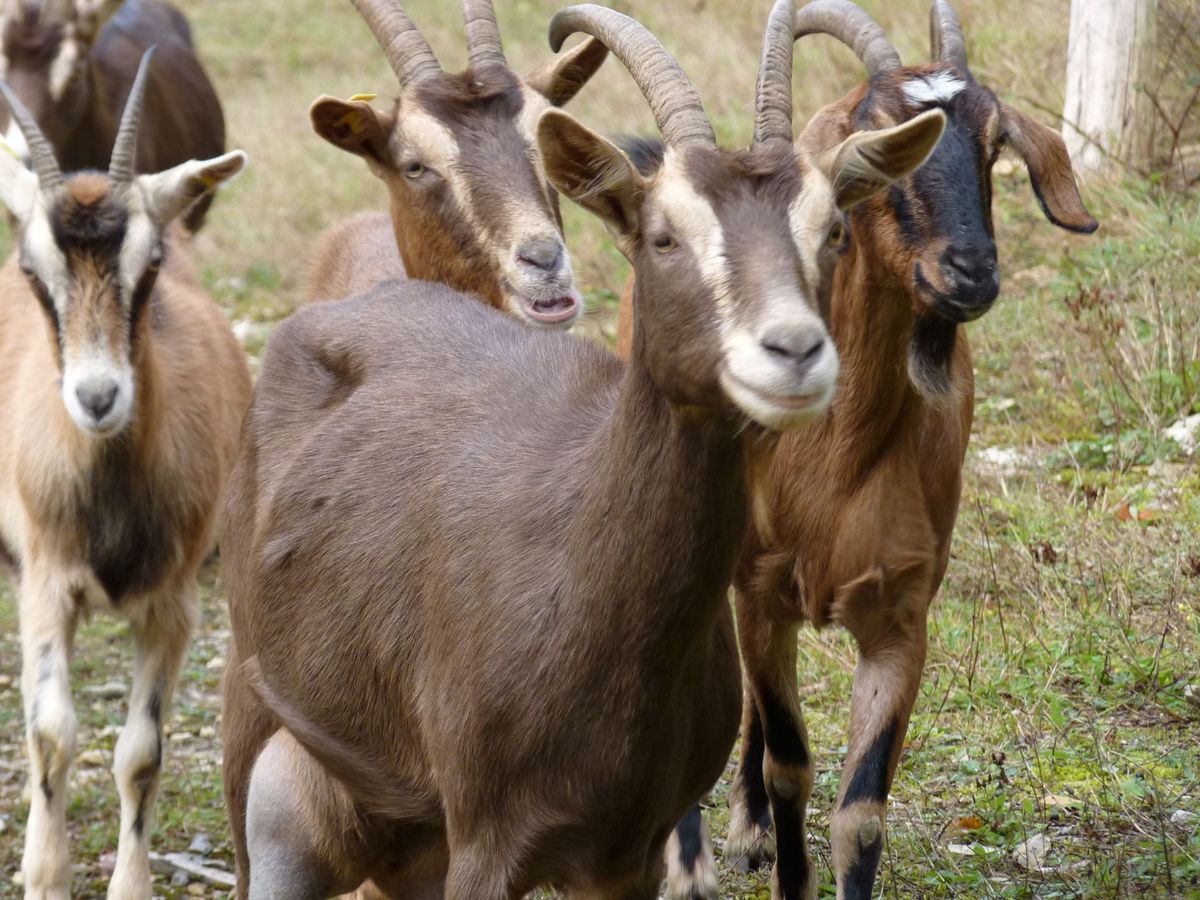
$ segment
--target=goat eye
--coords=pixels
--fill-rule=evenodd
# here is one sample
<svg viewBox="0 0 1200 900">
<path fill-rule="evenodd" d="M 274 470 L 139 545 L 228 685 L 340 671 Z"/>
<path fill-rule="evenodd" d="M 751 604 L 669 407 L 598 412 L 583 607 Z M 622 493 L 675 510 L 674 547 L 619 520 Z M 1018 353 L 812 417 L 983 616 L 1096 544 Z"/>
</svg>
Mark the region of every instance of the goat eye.
<svg viewBox="0 0 1200 900">
<path fill-rule="evenodd" d="M 422 163 L 413 161 L 404 168 L 404 173 L 407 178 L 414 179 L 418 178 L 425 173 L 426 168 Z"/>
<path fill-rule="evenodd" d="M 669 235 L 660 235 L 653 240 L 653 245 L 656 250 L 661 253 L 667 253 L 675 249 L 677 245 L 676 241 Z"/>
<path fill-rule="evenodd" d="M 833 245 L 838 245 L 842 243 L 846 234 L 844 225 L 841 223 L 835 223 L 830 229 L 828 236 L 828 242 Z"/>
</svg>

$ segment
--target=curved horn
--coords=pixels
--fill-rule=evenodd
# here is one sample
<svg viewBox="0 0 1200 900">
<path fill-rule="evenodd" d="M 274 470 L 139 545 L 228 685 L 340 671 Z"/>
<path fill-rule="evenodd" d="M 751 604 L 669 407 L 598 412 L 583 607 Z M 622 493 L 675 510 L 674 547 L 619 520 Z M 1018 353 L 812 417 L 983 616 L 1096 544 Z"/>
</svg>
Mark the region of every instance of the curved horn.
<svg viewBox="0 0 1200 900">
<path fill-rule="evenodd" d="M 870 76 L 901 67 L 901 61 L 899 55 L 878 23 L 867 13 L 849 0 L 815 0 L 797 11 L 794 22 L 794 38 L 798 39 L 808 34 L 823 33 L 831 35 L 851 48 L 864 64 Z"/>
<path fill-rule="evenodd" d="M 582 4 L 564 9 L 554 16 L 550 26 L 550 46 L 556 53 L 571 33 L 582 32 L 601 40 L 624 65 L 638 85 L 649 104 L 666 144 L 671 147 L 697 142 L 716 147 L 715 135 L 697 93 L 675 59 L 647 29 L 633 19 L 613 10 L 592 4 Z"/>
<path fill-rule="evenodd" d="M 351 0 L 359 13 L 366 22 L 383 50 L 388 61 L 402 87 L 409 83 L 418 81 L 441 72 L 441 67 L 429 45 L 400 4 L 394 0 Z"/>
<path fill-rule="evenodd" d="M 49 190 L 61 184 L 64 179 L 55 157 L 53 149 L 30 112 L 12 91 L 5 81 L 0 80 L 0 91 L 8 105 L 13 119 L 21 130 L 29 150 L 34 171 L 38 177 L 40 190 Z"/>
<path fill-rule="evenodd" d="M 151 46 L 143 55 L 139 67 L 128 96 L 117 133 L 109 164 L 109 177 L 112 182 L 119 184 L 132 182 L 135 172 L 135 168 L 139 125 L 144 105 L 146 81 L 151 62 L 155 53 L 155 47 Z"/>
<path fill-rule="evenodd" d="M 489 65 L 508 66 L 504 55 L 498 26 L 496 20 L 492 0 L 464 0 L 463 7 L 469 61 L 472 68 Z"/>
<path fill-rule="evenodd" d="M 964 37 L 960 21 L 955 11 L 946 0 L 933 0 L 930 12 L 930 31 L 932 55 L 934 60 L 950 63 L 964 73 L 969 73 Z"/>
<path fill-rule="evenodd" d="M 793 27 L 795 0 L 777 0 L 770 15 L 763 37 L 760 66 L 756 85 L 754 145 L 774 140 L 793 141 L 792 104 L 793 50 L 794 46 Z"/>
</svg>

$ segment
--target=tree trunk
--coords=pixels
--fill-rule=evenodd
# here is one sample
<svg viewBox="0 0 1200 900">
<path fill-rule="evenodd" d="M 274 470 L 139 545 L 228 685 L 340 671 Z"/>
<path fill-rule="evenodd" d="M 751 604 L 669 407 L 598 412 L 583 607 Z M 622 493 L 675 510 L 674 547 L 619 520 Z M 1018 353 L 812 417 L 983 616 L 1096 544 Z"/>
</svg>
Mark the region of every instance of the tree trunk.
<svg viewBox="0 0 1200 900">
<path fill-rule="evenodd" d="M 1066 91 L 1063 135 L 1076 170 L 1097 170 L 1114 160 L 1140 170 L 1150 161 L 1153 108 L 1145 90 L 1151 85 L 1155 64 L 1157 0 L 1071 0 Z"/>
</svg>

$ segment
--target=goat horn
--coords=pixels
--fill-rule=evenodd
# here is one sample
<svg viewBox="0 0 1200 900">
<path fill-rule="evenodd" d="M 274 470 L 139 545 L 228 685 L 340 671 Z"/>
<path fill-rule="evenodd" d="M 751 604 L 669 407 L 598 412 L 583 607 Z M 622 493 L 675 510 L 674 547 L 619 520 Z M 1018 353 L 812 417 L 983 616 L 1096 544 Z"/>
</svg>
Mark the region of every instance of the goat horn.
<svg viewBox="0 0 1200 900">
<path fill-rule="evenodd" d="M 930 31 L 932 55 L 934 60 L 946 62 L 956 67 L 965 74 L 969 72 L 964 37 L 960 21 L 954 9 L 944 0 L 933 0 L 930 12 Z"/>
<path fill-rule="evenodd" d="M 143 55 L 136 75 L 127 98 L 109 163 L 109 178 L 113 183 L 122 184 L 131 182 L 135 174 L 138 134 L 144 104 L 147 75 L 155 52 L 155 47 L 151 46 Z"/>
<path fill-rule="evenodd" d="M 401 86 L 441 73 L 441 67 L 428 43 L 399 3 L 394 0 L 351 0 L 359 13 L 366 22 L 380 45 Z"/>
<path fill-rule="evenodd" d="M 564 9 L 555 15 L 550 26 L 550 45 L 556 53 L 571 34 L 581 32 L 597 38 L 623 63 L 647 100 L 666 144 L 670 146 L 698 143 L 716 147 L 715 135 L 697 93 L 676 60 L 648 30 L 634 19 L 610 9 L 592 4 L 581 4 Z"/>
<path fill-rule="evenodd" d="M 463 7 L 469 61 L 472 68 L 489 65 L 508 66 L 504 55 L 498 26 L 496 20 L 492 0 L 464 0 Z"/>
<path fill-rule="evenodd" d="M 819 33 L 829 34 L 851 48 L 864 64 L 870 76 L 901 67 L 900 57 L 882 29 L 871 16 L 850 0 L 816 0 L 797 11 L 794 22 L 794 38 L 798 39 L 808 34 Z"/>
<path fill-rule="evenodd" d="M 40 189 L 44 191 L 57 187 L 64 179 L 55 157 L 53 148 L 42 132 L 33 116 L 11 89 L 5 81 L 0 80 L 0 91 L 8 105 L 13 119 L 21 130 L 29 150 L 34 171 L 38 177 Z"/>
<path fill-rule="evenodd" d="M 792 78 L 794 40 L 792 31 L 795 5 L 795 0 L 776 0 L 765 29 L 762 46 L 760 67 L 757 80 L 755 106 L 754 145 L 774 140 L 784 140 L 790 143 L 793 139 Z"/>
</svg>

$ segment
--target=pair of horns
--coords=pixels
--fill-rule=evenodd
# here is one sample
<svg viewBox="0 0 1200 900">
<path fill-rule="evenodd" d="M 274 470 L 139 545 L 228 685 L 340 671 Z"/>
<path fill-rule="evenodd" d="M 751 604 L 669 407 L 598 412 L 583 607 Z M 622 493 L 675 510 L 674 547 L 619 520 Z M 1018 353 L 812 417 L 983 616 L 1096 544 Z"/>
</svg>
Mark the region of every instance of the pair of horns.
<svg viewBox="0 0 1200 900">
<path fill-rule="evenodd" d="M 902 66 L 900 57 L 882 29 L 868 14 L 850 0 L 816 0 L 796 11 L 795 0 L 776 0 L 764 34 L 756 95 L 754 145 L 776 140 L 792 141 L 792 78 L 794 42 L 811 33 L 828 33 L 852 48 L 872 75 Z M 569 8 L 555 16 L 550 27 L 551 47 L 557 52 L 570 33 L 583 32 L 599 39 L 622 61 L 648 101 L 666 144 L 675 146 L 695 142 L 715 146 L 715 135 L 698 95 L 678 63 L 653 35 L 636 21 L 612 10 L 588 4 Z M 945 0 L 934 0 L 931 10 L 931 41 L 935 58 L 967 71 L 965 44 L 958 16 Z"/>
<path fill-rule="evenodd" d="M 387 59 L 402 86 L 416 82 L 441 72 L 441 67 L 430 46 L 401 5 L 395 0 L 353 0 L 355 7 L 366 22 L 385 53 Z M 491 0 L 464 0 L 463 9 L 470 65 L 474 68 L 507 65 Z"/>
<path fill-rule="evenodd" d="M 828 34 L 850 47 L 864 64 L 870 76 L 902 67 L 900 56 L 878 23 L 866 12 L 850 0 L 815 0 L 792 13 L 788 2 L 781 0 L 774 9 L 765 35 L 756 101 L 755 142 L 780 139 L 792 141 L 792 58 L 794 42 L 806 35 L 818 33 Z M 964 37 L 958 16 L 946 0 L 933 0 L 930 13 L 931 48 L 934 59 L 954 65 L 964 73 L 968 72 Z"/>
<path fill-rule="evenodd" d="M 108 174 L 111 182 L 118 185 L 132 182 L 134 175 L 139 125 L 144 107 L 146 80 L 155 49 L 151 46 L 143 55 L 122 115 L 111 156 Z M 33 169 L 38 176 L 40 190 L 50 190 L 63 183 L 64 178 L 51 146 L 30 112 L 4 81 L 0 81 L 0 91 L 9 107 L 13 118 L 23 134 L 30 152 Z"/>
</svg>

